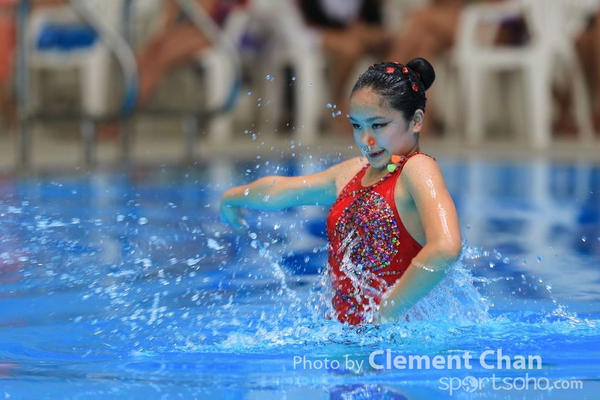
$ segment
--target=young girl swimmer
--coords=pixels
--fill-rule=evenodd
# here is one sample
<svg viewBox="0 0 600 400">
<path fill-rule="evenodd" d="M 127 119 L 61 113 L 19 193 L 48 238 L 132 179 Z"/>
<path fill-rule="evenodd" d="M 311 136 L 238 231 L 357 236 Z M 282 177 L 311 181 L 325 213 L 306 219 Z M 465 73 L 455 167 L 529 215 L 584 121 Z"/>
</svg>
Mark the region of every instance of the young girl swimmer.
<svg viewBox="0 0 600 400">
<path fill-rule="evenodd" d="M 444 277 L 448 269 L 459 257 L 462 243 L 456 210 L 437 163 L 432 157 L 420 152 L 419 137 L 425 114 L 426 99 L 425 92 L 435 80 L 434 68 L 425 59 L 417 58 L 404 65 L 396 63 L 381 63 L 372 66 L 360 76 L 351 92 L 349 114 L 355 141 L 363 155 L 340 163 L 316 174 L 292 177 L 270 176 L 259 179 L 249 184 L 229 189 L 222 197 L 220 218 L 238 229 L 244 225 L 242 207 L 263 210 L 274 210 L 303 205 L 332 205 L 327 220 L 329 247 L 328 273 L 333 291 L 331 304 L 334 311 L 332 317 L 349 324 L 392 322 L 405 317 L 410 308 L 433 289 Z"/>
</svg>

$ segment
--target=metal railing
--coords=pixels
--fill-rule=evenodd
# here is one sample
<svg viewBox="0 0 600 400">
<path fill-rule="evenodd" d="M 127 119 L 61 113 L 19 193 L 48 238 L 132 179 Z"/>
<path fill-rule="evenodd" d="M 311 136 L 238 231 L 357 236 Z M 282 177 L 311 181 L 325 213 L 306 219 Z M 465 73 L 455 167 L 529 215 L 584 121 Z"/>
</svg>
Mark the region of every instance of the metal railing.
<svg viewBox="0 0 600 400">
<path fill-rule="evenodd" d="M 123 160 L 127 160 L 131 149 L 131 117 L 138 112 L 136 105 L 138 90 L 138 68 L 132 46 L 132 12 L 134 0 L 123 0 L 121 27 L 120 31 L 103 16 L 89 0 L 70 0 L 70 4 L 79 16 L 96 31 L 101 41 L 115 57 L 119 64 L 123 79 L 123 95 L 119 111 L 101 116 L 69 112 L 54 114 L 31 110 L 29 95 L 29 67 L 28 48 L 26 28 L 31 9 L 31 0 L 21 0 L 18 7 L 17 16 L 16 94 L 17 99 L 18 127 L 18 163 L 20 168 L 28 168 L 31 162 L 31 129 L 34 123 L 65 120 L 79 120 L 82 140 L 84 141 L 84 161 L 89 167 L 95 163 L 96 126 L 99 122 L 119 122 L 121 141 L 121 152 Z M 179 112 L 183 120 L 185 158 L 192 158 L 195 139 L 200 120 L 214 117 L 230 111 L 234 106 L 241 87 L 242 75 L 241 61 L 236 46 L 198 3 L 193 0 L 177 0 L 182 10 L 198 29 L 215 45 L 226 51 L 234 67 L 235 77 L 232 82 L 229 94 L 223 103 L 216 108 Z M 164 109 L 164 115 L 174 115 L 169 111 Z"/>
</svg>

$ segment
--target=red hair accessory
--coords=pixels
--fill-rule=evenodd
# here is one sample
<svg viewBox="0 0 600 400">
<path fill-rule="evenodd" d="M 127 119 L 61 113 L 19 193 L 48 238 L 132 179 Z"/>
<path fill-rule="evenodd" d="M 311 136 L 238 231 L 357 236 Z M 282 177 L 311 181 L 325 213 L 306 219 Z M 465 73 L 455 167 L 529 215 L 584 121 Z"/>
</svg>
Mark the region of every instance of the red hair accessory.
<svg viewBox="0 0 600 400">
<path fill-rule="evenodd" d="M 418 92 L 419 89 L 417 84 L 415 83 L 413 83 L 412 86 L 413 91 Z"/>
<path fill-rule="evenodd" d="M 387 73 L 392 73 L 396 70 L 392 67 L 387 67 L 385 71 Z"/>
<path fill-rule="evenodd" d="M 407 67 L 406 66 L 402 68 L 402 73 L 404 74 L 408 74 L 409 72 Z"/>
</svg>

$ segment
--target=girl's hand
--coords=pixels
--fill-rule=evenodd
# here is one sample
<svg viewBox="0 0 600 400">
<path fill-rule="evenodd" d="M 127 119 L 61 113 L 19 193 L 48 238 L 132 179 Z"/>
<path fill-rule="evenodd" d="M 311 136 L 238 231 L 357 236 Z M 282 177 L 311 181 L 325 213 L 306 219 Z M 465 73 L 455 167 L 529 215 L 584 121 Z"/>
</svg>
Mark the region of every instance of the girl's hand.
<svg viewBox="0 0 600 400">
<path fill-rule="evenodd" d="M 222 199 L 220 207 L 220 212 L 219 216 L 221 221 L 232 226 L 236 230 L 240 230 L 247 224 L 243 216 L 241 207 L 231 205 Z"/>
</svg>

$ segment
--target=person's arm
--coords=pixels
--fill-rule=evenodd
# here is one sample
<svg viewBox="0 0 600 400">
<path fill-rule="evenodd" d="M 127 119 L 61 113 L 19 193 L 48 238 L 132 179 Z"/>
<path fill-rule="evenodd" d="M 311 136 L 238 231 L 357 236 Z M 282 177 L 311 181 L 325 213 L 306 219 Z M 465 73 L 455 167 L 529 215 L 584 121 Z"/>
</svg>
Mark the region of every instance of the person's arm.
<svg viewBox="0 0 600 400">
<path fill-rule="evenodd" d="M 242 207 L 260 210 L 278 210 L 291 207 L 306 205 L 331 205 L 335 200 L 337 195 L 339 183 L 348 170 L 357 170 L 357 159 L 353 159 L 336 165 L 324 171 L 311 175 L 290 177 L 280 176 L 269 176 L 261 178 L 249 184 L 231 188 L 224 193 L 221 200 L 220 219 L 238 229 L 243 225 Z"/>
<path fill-rule="evenodd" d="M 438 165 L 433 159 L 425 156 L 419 156 L 418 162 L 407 162 L 401 175 L 402 181 L 414 201 L 424 229 L 426 243 L 413 260 L 399 281 L 394 284 L 383 296 L 379 310 L 380 320 L 396 320 L 406 314 L 411 307 L 430 292 L 445 276 L 448 270 L 457 260 L 461 252 L 462 244 L 457 214 L 454 203 L 447 189 Z"/>
</svg>

